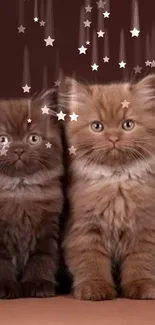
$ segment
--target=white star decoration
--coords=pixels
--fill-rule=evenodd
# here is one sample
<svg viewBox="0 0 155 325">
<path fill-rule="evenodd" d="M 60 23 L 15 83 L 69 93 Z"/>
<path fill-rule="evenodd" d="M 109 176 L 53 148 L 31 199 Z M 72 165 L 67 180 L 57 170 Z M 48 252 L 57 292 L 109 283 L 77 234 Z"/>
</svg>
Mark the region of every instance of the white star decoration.
<svg viewBox="0 0 155 325">
<path fill-rule="evenodd" d="M 21 25 L 17 28 L 19 33 L 25 33 L 25 29 L 27 28 L 22 25 Z"/>
<path fill-rule="evenodd" d="M 49 142 L 45 144 L 46 146 L 46 148 L 51 148 L 52 144 Z"/>
<path fill-rule="evenodd" d="M 87 48 L 86 48 L 82 45 L 79 49 L 78 47 L 79 53 L 80 54 L 86 54 L 86 52 Z"/>
<path fill-rule="evenodd" d="M 27 122 L 30 123 L 32 122 L 32 119 L 28 118 L 30 119 L 27 119 Z"/>
<path fill-rule="evenodd" d="M 98 36 L 99 37 L 103 37 L 105 33 L 106 32 L 104 32 L 101 30 L 97 32 Z"/>
<path fill-rule="evenodd" d="M 109 63 L 109 60 L 110 58 L 106 56 L 103 58 L 104 62 L 105 63 Z"/>
<path fill-rule="evenodd" d="M 106 11 L 103 13 L 104 17 L 105 18 L 109 18 L 110 13 Z"/>
<path fill-rule="evenodd" d="M 154 67 L 155 67 L 155 60 L 152 60 L 151 64 L 151 68 Z"/>
<path fill-rule="evenodd" d="M 68 147 L 69 153 L 70 154 L 76 155 L 76 150 L 78 149 L 73 146 L 72 145 L 69 149 Z"/>
<path fill-rule="evenodd" d="M 89 45 L 90 45 L 90 41 L 86 41 L 86 44 Z"/>
<path fill-rule="evenodd" d="M 86 27 L 90 27 L 91 22 L 87 19 L 88 20 L 84 21 L 85 28 Z"/>
<path fill-rule="evenodd" d="M 128 108 L 128 107 L 130 103 L 130 102 L 127 101 L 127 100 L 123 100 L 125 101 L 121 102 L 122 106 L 122 108 L 126 108 L 124 107 Z"/>
<path fill-rule="evenodd" d="M 93 8 L 94 7 L 92 7 L 88 4 L 89 5 L 85 7 L 86 11 L 87 12 L 91 12 Z"/>
<path fill-rule="evenodd" d="M 98 71 L 98 69 L 99 65 L 98 65 L 95 63 L 91 65 L 92 71 Z"/>
<path fill-rule="evenodd" d="M 45 104 L 45 106 L 41 108 L 42 112 L 42 114 L 49 114 L 49 110 L 50 110 Z"/>
<path fill-rule="evenodd" d="M 61 81 L 58 80 L 54 82 L 55 86 L 56 87 L 60 87 Z"/>
<path fill-rule="evenodd" d="M 31 88 L 31 87 L 26 84 L 26 85 L 22 87 L 24 93 L 26 92 L 30 93 L 29 92 Z"/>
<path fill-rule="evenodd" d="M 151 66 L 151 61 L 147 60 L 145 63 L 146 66 Z"/>
<path fill-rule="evenodd" d="M 67 114 L 64 114 L 61 110 L 60 112 L 56 114 L 58 118 L 58 120 L 64 120 L 66 115 Z"/>
<path fill-rule="evenodd" d="M 77 114 L 73 112 L 71 115 L 69 115 L 71 119 L 71 121 L 77 121 L 77 119 L 79 115 L 77 115 Z"/>
<path fill-rule="evenodd" d="M 134 28 L 134 29 L 130 31 L 132 35 L 132 37 L 135 37 L 133 36 L 138 37 L 140 32 L 138 29 Z"/>
<path fill-rule="evenodd" d="M 138 65 L 135 67 L 134 68 L 135 73 L 141 73 L 142 67 L 141 67 Z"/>
<path fill-rule="evenodd" d="M 3 155 L 7 156 L 6 155 L 8 151 L 8 149 L 6 149 L 6 145 L 5 147 L 4 145 L 0 151 L 0 155 L 2 156 Z"/>
<path fill-rule="evenodd" d="M 125 68 L 126 63 L 123 61 L 122 61 L 119 63 L 120 67 L 121 68 Z"/>
<path fill-rule="evenodd" d="M 46 46 L 50 46 L 48 45 L 53 46 L 53 41 L 54 43 L 55 39 L 52 39 L 49 35 L 48 38 L 44 39 L 45 43 L 46 41 Z"/>
<path fill-rule="evenodd" d="M 39 18 L 38 17 L 34 17 L 34 22 L 38 22 Z"/>
<path fill-rule="evenodd" d="M 100 0 L 97 2 L 96 3 L 98 7 L 99 8 L 97 9 L 104 8 L 104 6 L 106 2 L 105 2 L 101 0 Z"/>
<path fill-rule="evenodd" d="M 42 20 L 41 22 L 40 20 L 40 26 L 45 26 L 45 24 L 46 22 Z"/>
</svg>

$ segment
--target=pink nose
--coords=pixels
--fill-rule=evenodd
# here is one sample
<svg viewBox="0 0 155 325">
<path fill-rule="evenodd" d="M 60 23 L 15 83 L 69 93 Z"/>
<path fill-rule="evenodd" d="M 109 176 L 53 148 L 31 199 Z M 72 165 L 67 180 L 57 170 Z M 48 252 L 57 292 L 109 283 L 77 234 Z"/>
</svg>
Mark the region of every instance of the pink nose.
<svg viewBox="0 0 155 325">
<path fill-rule="evenodd" d="M 116 136 L 111 136 L 108 138 L 110 139 L 108 140 L 114 144 L 119 141 L 119 138 Z"/>
</svg>

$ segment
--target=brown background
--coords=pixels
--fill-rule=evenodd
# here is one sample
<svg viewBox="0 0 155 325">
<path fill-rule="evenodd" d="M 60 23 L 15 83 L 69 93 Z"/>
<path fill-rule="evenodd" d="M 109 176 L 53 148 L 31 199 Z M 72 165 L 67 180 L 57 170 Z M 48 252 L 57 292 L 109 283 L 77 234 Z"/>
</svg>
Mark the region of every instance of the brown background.
<svg viewBox="0 0 155 325">
<path fill-rule="evenodd" d="M 99 72 L 91 71 L 92 58 L 91 49 L 91 45 L 89 46 L 87 55 L 79 55 L 78 46 L 79 48 L 79 18 L 81 5 L 85 5 L 84 0 L 54 0 L 53 5 L 55 40 L 54 47 L 49 46 L 45 47 L 44 36 L 44 28 L 40 27 L 40 23 L 34 23 L 33 19 L 34 15 L 34 0 L 0 0 L 0 81 L 0 96 L 7 97 L 14 97 L 23 95 L 22 87 L 23 85 L 23 56 L 25 44 L 28 48 L 30 60 L 31 93 L 38 91 L 42 88 L 43 82 L 43 68 L 46 64 L 48 71 L 48 85 L 50 88 L 58 77 L 56 66 L 59 62 L 61 68 L 64 74 L 71 75 L 73 73 L 89 81 L 105 82 L 115 80 L 120 80 L 124 69 L 120 69 L 118 64 L 119 58 L 120 31 L 123 27 L 125 35 L 125 44 L 127 68 L 125 69 L 127 78 L 133 77 L 133 67 L 138 64 L 135 60 L 137 60 L 137 55 L 135 55 L 137 38 L 132 38 L 130 33 L 131 27 L 131 14 L 132 0 L 111 0 L 110 5 L 110 18 L 105 20 L 105 26 L 108 30 L 110 47 L 110 64 L 103 64 L 103 38 L 98 38 L 99 66 Z M 141 76 L 154 69 L 149 68 L 145 68 L 145 59 L 153 60 L 155 56 L 154 46 L 155 40 L 152 34 L 153 25 L 155 20 L 155 0 L 139 0 L 140 26 L 140 39 L 141 45 L 138 57 L 139 63 L 143 68 Z M 19 25 L 19 1 L 24 1 L 24 25 L 26 29 L 25 33 L 19 34 L 17 28 Z M 93 9 L 92 26 L 96 28 L 97 24 L 97 9 L 96 0 L 90 1 L 95 9 Z M 146 34 L 149 33 L 151 40 L 151 47 L 150 58 L 146 58 Z M 42 1 L 46 4 L 46 0 L 42 0 L 38 0 L 38 10 Z"/>
</svg>

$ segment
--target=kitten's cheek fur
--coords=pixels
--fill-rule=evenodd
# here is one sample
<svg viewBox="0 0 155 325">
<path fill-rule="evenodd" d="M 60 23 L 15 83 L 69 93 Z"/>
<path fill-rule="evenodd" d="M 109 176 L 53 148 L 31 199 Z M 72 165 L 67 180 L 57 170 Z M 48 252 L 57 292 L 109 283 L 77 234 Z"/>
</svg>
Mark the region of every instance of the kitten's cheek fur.
<svg viewBox="0 0 155 325">
<path fill-rule="evenodd" d="M 100 301 L 101 300 L 110 300 L 116 298 L 116 292 L 113 286 L 112 286 L 107 282 L 102 280 L 96 279 L 97 280 L 86 281 L 78 285 L 74 288 L 74 296 L 79 299 L 84 300 Z"/>
</svg>

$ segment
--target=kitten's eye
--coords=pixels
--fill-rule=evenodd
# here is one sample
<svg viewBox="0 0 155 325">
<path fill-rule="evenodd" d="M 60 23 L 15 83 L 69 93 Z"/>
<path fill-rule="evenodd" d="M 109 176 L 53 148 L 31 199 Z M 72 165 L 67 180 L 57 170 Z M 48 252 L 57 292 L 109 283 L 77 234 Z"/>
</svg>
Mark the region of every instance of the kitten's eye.
<svg viewBox="0 0 155 325">
<path fill-rule="evenodd" d="M 91 123 L 91 127 L 94 132 L 99 132 L 103 131 L 104 127 L 102 123 L 98 121 L 95 121 Z"/>
<path fill-rule="evenodd" d="M 28 141 L 31 145 L 35 145 L 40 143 L 42 139 L 41 136 L 37 135 L 33 134 L 35 135 L 30 135 L 28 139 Z"/>
<path fill-rule="evenodd" d="M 131 120 L 125 120 L 122 124 L 122 128 L 127 131 L 129 131 L 133 129 L 135 125 L 135 123 Z"/>
<path fill-rule="evenodd" d="M 0 144 L 5 145 L 9 142 L 9 140 L 7 136 L 3 135 L 1 135 L 0 138 Z"/>
</svg>

